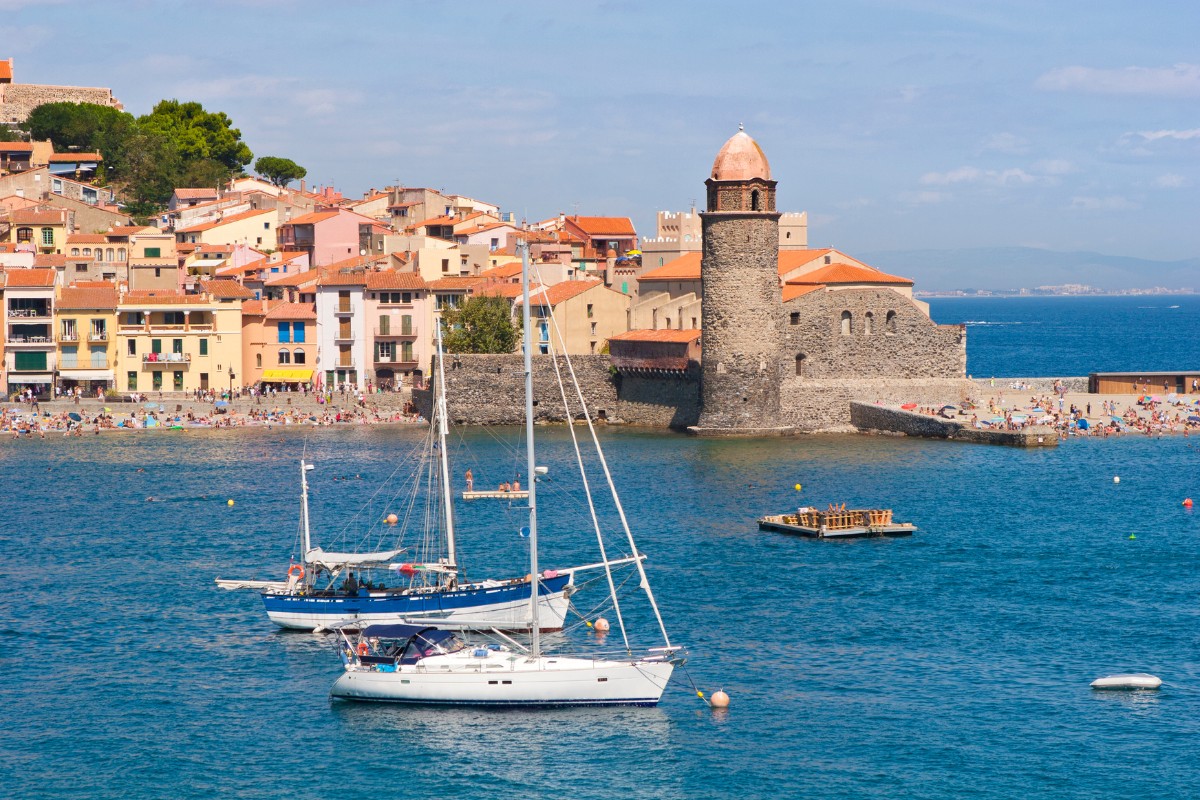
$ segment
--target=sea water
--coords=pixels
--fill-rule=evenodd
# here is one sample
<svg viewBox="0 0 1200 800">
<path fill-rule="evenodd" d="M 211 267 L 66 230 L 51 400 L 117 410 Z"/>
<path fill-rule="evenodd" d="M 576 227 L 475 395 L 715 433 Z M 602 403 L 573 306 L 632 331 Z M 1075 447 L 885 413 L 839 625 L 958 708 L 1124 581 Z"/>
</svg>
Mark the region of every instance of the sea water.
<svg viewBox="0 0 1200 800">
<path fill-rule="evenodd" d="M 1200 369 L 1200 344 L 1196 343 L 1200 327 L 1200 295 L 1098 296 L 992 298 L 933 298 L 929 300 L 932 319 L 943 324 L 967 325 L 968 370 L 975 378 L 1084 376 L 1093 372 L 1171 371 Z"/>
<path fill-rule="evenodd" d="M 820 436 L 754 441 L 719 441 L 637 430 L 604 430 L 607 453 L 672 640 L 691 653 L 656 709 L 483 710 L 358 704 L 328 698 L 340 668 L 332 637 L 280 631 L 267 621 L 257 595 L 219 590 L 213 578 L 283 578 L 298 537 L 298 459 L 312 460 L 312 520 L 319 543 L 370 526 L 401 502 L 375 492 L 425 431 L 383 427 L 140 433 L 0 442 L 0 475 L 4 488 L 0 556 L 0 795 L 16 798 L 290 798 L 481 797 L 1161 798 L 1193 796 L 1200 785 L 1200 662 L 1196 651 L 1200 621 L 1200 520 L 1180 502 L 1199 493 L 1200 453 L 1185 437 L 1071 440 L 1059 448 L 1026 450 L 888 437 Z M 593 562 L 597 556 L 565 429 L 540 429 L 542 565 L 550 567 Z M 820 542 L 757 530 L 757 516 L 828 503 L 887 508 L 921 528 L 910 538 Z M 528 569 L 524 513 L 513 504 L 476 502 L 459 506 L 461 560 L 474 577 L 523 575 Z M 480 488 L 522 474 L 519 430 L 458 431 L 451 450 L 456 477 L 470 467 Z M 1087 687 L 1096 676 L 1123 671 L 1151 671 L 1166 682 L 1159 693 L 1100 693 Z M 636 644 L 653 644 L 654 620 L 625 584 L 623 612 Z M 733 700 L 728 711 L 709 710 L 694 694 L 690 680 L 707 694 L 723 688 Z M 601 511 L 612 556 L 627 552 L 610 507 Z M 585 614 L 604 600 L 604 586 L 591 582 L 573 600 Z M 548 647 L 595 646 L 592 633 L 547 637 Z M 609 648 L 622 644 L 610 609 Z"/>
</svg>

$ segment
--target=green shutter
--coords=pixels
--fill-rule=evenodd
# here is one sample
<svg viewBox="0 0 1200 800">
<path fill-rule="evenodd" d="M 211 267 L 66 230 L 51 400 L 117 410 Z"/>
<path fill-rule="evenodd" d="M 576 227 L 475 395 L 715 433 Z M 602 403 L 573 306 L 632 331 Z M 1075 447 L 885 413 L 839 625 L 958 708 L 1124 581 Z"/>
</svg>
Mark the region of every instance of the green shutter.
<svg viewBox="0 0 1200 800">
<path fill-rule="evenodd" d="M 161 248 L 145 248 L 145 258 L 157 258 L 161 257 Z"/>
<path fill-rule="evenodd" d="M 208 340 L 205 338 L 201 338 L 199 341 L 199 355 L 204 356 L 208 356 Z"/>
<path fill-rule="evenodd" d="M 47 353 L 43 352 L 24 352 L 16 351 L 14 354 L 14 369 L 17 371 L 47 371 Z"/>
</svg>

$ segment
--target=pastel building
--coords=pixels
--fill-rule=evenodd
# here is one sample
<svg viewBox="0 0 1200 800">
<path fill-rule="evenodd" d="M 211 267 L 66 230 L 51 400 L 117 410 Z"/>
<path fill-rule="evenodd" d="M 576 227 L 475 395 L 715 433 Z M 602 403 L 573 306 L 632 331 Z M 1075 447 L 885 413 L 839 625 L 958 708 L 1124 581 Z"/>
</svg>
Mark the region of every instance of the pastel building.
<svg viewBox="0 0 1200 800">
<path fill-rule="evenodd" d="M 333 209 L 306 214 L 286 222 L 278 228 L 278 248 L 289 251 L 303 251 L 308 253 L 312 266 L 327 266 L 370 250 L 377 223 L 371 218 L 343 209 Z"/>
<path fill-rule="evenodd" d="M 95 396 L 98 390 L 116 389 L 115 371 L 117 358 L 116 336 L 119 295 L 115 283 L 101 281 L 79 283 L 59 288 L 56 306 L 56 338 L 58 346 L 57 371 L 58 386 L 65 391 L 80 389 L 86 396 Z"/>
<path fill-rule="evenodd" d="M 399 387 L 425 374 L 433 354 L 432 303 L 430 290 L 419 273 L 388 271 L 366 273 L 365 315 L 372 329 L 372 383 L 386 389 Z"/>
<path fill-rule="evenodd" d="M 45 268 L 26 269 L 12 269 L 4 272 L 3 299 L 5 314 L 4 369 L 7 393 L 10 395 L 31 388 L 39 397 L 46 398 L 51 394 L 56 366 L 56 347 L 53 332 L 57 270 Z"/>
<path fill-rule="evenodd" d="M 179 291 L 127 292 L 119 303 L 117 384 L 122 392 L 187 392 L 210 389 L 221 390 L 243 385 L 238 376 L 241 372 L 242 344 L 241 303 L 251 295 L 234 281 L 214 281 L 206 282 L 203 294 L 184 294 Z"/>
<path fill-rule="evenodd" d="M 312 383 L 317 365 L 317 342 L 316 311 L 313 303 L 293 303 L 281 300 L 263 300 L 255 299 L 242 302 L 243 376 L 241 383 L 247 385 L 261 383 L 278 386 L 286 385 L 293 386 Z"/>
<path fill-rule="evenodd" d="M 335 389 L 343 385 L 356 388 L 365 388 L 370 366 L 369 338 L 367 334 L 365 301 L 366 271 L 360 268 L 341 271 L 322 270 L 316 286 L 315 302 L 318 338 L 318 357 L 317 366 L 324 386 Z"/>
</svg>

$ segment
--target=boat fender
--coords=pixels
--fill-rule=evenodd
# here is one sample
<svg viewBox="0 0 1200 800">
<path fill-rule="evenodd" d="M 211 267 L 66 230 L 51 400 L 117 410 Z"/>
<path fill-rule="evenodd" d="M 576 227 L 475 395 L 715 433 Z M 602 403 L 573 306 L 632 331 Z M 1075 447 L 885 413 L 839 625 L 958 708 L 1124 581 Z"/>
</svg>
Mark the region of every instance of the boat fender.
<svg viewBox="0 0 1200 800">
<path fill-rule="evenodd" d="M 305 570 L 302 564 L 292 564 L 289 568 L 287 574 L 290 578 L 294 576 L 297 579 L 302 579 L 305 575 Z"/>
</svg>

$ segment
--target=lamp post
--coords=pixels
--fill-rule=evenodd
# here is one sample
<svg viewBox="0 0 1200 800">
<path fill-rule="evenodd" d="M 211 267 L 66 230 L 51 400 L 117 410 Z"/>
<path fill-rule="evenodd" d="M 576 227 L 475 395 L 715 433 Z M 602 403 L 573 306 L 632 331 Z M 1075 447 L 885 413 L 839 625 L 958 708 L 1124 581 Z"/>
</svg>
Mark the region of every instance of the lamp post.
<svg viewBox="0 0 1200 800">
<path fill-rule="evenodd" d="M 232 390 L 233 382 L 236 376 L 234 371 L 231 369 L 229 372 L 229 401 L 232 402 L 233 398 Z"/>
</svg>

